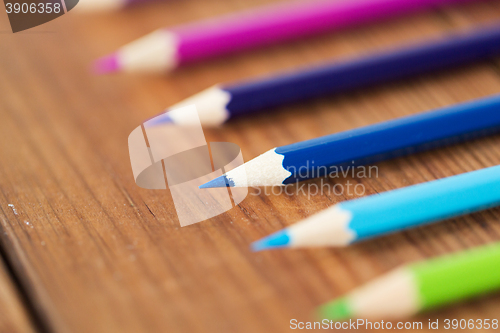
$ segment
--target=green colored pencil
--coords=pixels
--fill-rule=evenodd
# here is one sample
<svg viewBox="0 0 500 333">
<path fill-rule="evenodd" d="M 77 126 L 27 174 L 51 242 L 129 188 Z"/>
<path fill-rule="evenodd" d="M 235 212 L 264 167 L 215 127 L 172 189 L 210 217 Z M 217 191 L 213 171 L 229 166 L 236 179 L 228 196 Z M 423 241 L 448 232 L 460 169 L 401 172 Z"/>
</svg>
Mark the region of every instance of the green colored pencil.
<svg viewBox="0 0 500 333">
<path fill-rule="evenodd" d="M 500 244 L 495 244 L 463 252 L 413 264 L 395 270 L 357 289 L 346 296 L 321 306 L 318 311 L 319 318 L 339 321 L 348 318 L 398 318 L 412 315 L 424 310 L 430 309 L 489 292 L 500 288 Z"/>
</svg>

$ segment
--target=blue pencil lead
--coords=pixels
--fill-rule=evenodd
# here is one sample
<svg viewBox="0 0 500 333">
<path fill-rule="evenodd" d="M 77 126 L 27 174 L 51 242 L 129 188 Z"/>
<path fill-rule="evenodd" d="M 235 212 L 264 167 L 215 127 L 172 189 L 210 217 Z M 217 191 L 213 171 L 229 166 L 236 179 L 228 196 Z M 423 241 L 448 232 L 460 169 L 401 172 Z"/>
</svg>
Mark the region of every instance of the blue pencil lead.
<svg viewBox="0 0 500 333">
<path fill-rule="evenodd" d="M 169 124 L 173 124 L 174 122 L 172 118 L 166 113 L 159 115 L 145 122 L 145 126 L 147 127 L 151 127 L 160 125 Z"/>
<path fill-rule="evenodd" d="M 234 187 L 234 183 L 230 180 L 224 175 L 219 177 L 218 177 L 204 184 L 199 186 L 200 189 L 213 188 L 230 187 Z"/>
<path fill-rule="evenodd" d="M 255 242 L 251 245 L 252 251 L 256 252 L 268 249 L 277 248 L 287 247 L 290 242 L 290 238 L 289 234 L 286 229 L 275 233 L 258 241 Z"/>
</svg>

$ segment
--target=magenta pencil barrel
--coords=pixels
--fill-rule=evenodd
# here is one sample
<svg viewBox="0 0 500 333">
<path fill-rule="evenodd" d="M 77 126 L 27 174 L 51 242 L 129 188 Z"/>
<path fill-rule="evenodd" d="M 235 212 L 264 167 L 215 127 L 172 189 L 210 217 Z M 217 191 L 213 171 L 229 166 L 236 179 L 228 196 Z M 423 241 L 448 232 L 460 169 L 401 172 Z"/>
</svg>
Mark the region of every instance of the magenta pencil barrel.
<svg viewBox="0 0 500 333">
<path fill-rule="evenodd" d="M 177 27 L 169 30 L 179 36 L 178 57 L 180 64 L 191 62 L 204 58 L 217 56 L 256 47 L 341 29 L 398 15 L 452 3 L 465 2 L 475 0 L 375 0 L 305 1 L 286 2 L 247 12 Z"/>
</svg>

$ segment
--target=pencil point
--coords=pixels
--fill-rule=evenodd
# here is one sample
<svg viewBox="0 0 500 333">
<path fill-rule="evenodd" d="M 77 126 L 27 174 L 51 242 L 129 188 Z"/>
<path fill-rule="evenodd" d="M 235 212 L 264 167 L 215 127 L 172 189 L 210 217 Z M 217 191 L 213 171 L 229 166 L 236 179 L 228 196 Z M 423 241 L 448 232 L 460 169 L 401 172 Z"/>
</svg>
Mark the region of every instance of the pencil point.
<svg viewBox="0 0 500 333">
<path fill-rule="evenodd" d="M 120 66 L 119 67 L 118 59 L 116 54 L 112 54 L 98 59 L 95 62 L 93 67 L 94 73 L 99 74 L 104 74 L 118 71 Z"/>
<path fill-rule="evenodd" d="M 145 126 L 150 127 L 167 124 L 173 124 L 174 122 L 172 118 L 165 111 L 165 113 L 158 115 L 152 118 L 144 123 Z"/>
<path fill-rule="evenodd" d="M 251 245 L 252 251 L 256 252 L 268 249 L 287 247 L 290 243 L 290 238 L 289 234 L 286 230 L 282 230 L 260 240 L 255 242 Z"/>
<path fill-rule="evenodd" d="M 226 177 L 225 175 L 218 177 L 204 184 L 199 186 L 200 189 L 213 188 L 230 187 L 234 187 L 234 182 Z"/>
<path fill-rule="evenodd" d="M 352 312 L 350 308 L 349 304 L 346 298 L 341 298 L 323 305 L 318 308 L 317 313 L 317 317 L 323 319 L 327 319 L 337 321 L 349 318 L 352 316 Z"/>
</svg>

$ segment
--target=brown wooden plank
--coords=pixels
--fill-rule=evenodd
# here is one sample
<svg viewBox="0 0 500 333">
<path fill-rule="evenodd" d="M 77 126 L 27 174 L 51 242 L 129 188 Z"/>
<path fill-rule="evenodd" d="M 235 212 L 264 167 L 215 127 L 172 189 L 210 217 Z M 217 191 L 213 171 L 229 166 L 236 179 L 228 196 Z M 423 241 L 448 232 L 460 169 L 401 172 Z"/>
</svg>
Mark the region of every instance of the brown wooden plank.
<svg viewBox="0 0 500 333">
<path fill-rule="evenodd" d="M 463 28 L 500 18 L 500 6 L 496 0 L 440 10 L 261 50 L 195 65 L 164 76 L 115 75 L 100 77 L 89 74 L 90 61 L 154 29 L 265 3 L 230 0 L 194 0 L 165 2 L 110 14 L 79 16 L 72 13 L 24 34 L 0 34 L 0 215 L 1 241 L 38 313 L 53 332 L 288 332 L 290 319 L 309 320 L 314 307 L 404 263 L 500 240 L 499 208 L 423 228 L 378 239 L 344 249 L 320 249 L 250 253 L 248 243 L 354 195 L 254 195 L 256 190 L 237 208 L 202 223 L 180 229 L 168 191 L 146 191 L 135 186 L 129 163 L 127 140 L 130 131 L 167 106 L 216 83 L 261 75 L 334 58 L 345 58 L 443 34 L 457 28 Z M 496 65 L 485 63 L 282 108 L 276 112 L 233 121 L 220 130 L 205 131 L 208 141 L 228 141 L 240 144 L 246 161 L 273 147 L 500 92 L 500 79 Z M 368 195 L 500 163 L 500 135 L 489 138 L 379 164 L 379 178 L 353 180 L 364 185 Z M 499 316 L 500 296 L 493 297 L 426 314 L 414 320 Z M 330 185 L 343 184 L 352 179 L 322 180 Z M 0 21 L 0 30 L 7 30 L 7 21 Z M 321 184 L 321 179 L 306 184 Z"/>
</svg>

